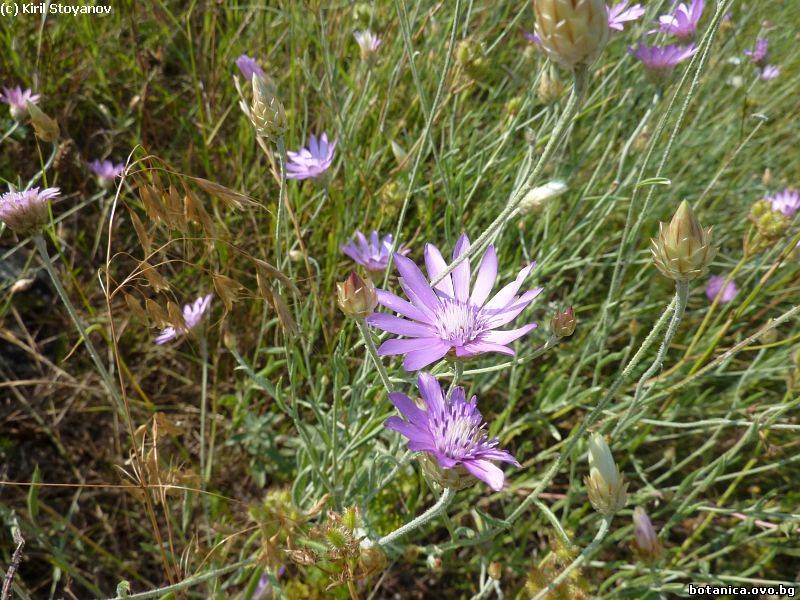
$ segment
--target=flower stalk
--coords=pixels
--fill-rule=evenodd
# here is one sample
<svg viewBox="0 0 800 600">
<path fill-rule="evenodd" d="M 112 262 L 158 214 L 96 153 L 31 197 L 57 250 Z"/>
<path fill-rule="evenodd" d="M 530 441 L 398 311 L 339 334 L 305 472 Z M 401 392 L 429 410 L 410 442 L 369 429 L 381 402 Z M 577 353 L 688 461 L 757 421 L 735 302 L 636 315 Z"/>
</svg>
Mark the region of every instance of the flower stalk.
<svg viewBox="0 0 800 600">
<path fill-rule="evenodd" d="M 443 493 L 435 504 L 426 511 L 401 527 L 381 538 L 377 542 L 378 546 L 384 547 L 413 531 L 427 524 L 446 509 L 455 497 L 455 491 L 450 488 L 444 488 Z"/>
</svg>

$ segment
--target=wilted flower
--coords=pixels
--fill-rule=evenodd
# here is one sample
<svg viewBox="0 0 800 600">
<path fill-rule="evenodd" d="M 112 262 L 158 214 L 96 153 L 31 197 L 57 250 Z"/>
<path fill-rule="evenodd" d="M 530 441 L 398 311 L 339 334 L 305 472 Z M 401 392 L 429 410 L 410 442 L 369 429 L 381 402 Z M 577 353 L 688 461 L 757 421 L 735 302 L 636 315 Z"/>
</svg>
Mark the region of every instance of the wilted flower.
<svg viewBox="0 0 800 600">
<path fill-rule="evenodd" d="M 627 485 L 623 480 L 606 441 L 601 434 L 593 434 L 589 441 L 589 456 L 590 474 L 585 480 L 590 501 L 593 507 L 600 513 L 607 516 L 618 512 L 627 503 Z"/>
<path fill-rule="evenodd" d="M 369 271 L 382 271 L 387 267 L 391 253 L 393 250 L 393 235 L 387 234 L 382 240 L 377 231 L 373 231 L 368 240 L 364 234 L 357 230 L 355 233 L 355 240 L 351 240 L 346 244 L 339 246 L 342 252 L 364 267 Z M 408 251 L 405 248 L 398 252 L 405 255 Z"/>
<path fill-rule="evenodd" d="M 670 76 L 676 65 L 690 57 L 697 51 L 693 44 L 687 47 L 683 47 L 675 45 L 661 46 L 647 46 L 640 43 L 635 50 L 632 48 L 628 50 L 632 55 L 642 62 L 647 71 L 648 76 L 656 83 L 660 83 Z"/>
<path fill-rule="evenodd" d="M 389 394 L 390 400 L 405 418 L 391 417 L 385 421 L 385 426 L 404 435 L 409 441 L 409 450 L 428 453 L 445 472 L 452 469 L 463 470 L 486 483 L 495 491 L 501 490 L 506 479 L 502 470 L 490 461 L 503 461 L 520 467 L 518 462 L 509 452 L 497 448 L 500 440 L 488 437 L 482 415 L 478 409 L 476 395 L 467 402 L 463 386 L 455 387 L 446 399 L 440 385 L 433 376 L 427 373 L 420 373 L 418 377 L 418 387 L 425 406 L 421 408 L 405 394 L 394 392 Z"/>
<path fill-rule="evenodd" d="M 744 54 L 750 58 L 751 62 L 760 66 L 764 64 L 768 56 L 768 41 L 764 38 L 758 38 L 756 42 L 753 50 L 745 50 Z"/>
<path fill-rule="evenodd" d="M 565 193 L 569 189 L 564 181 L 557 180 L 553 180 L 541 186 L 538 186 L 529 190 L 520 202 L 518 211 L 525 214 L 540 212 L 549 201 Z"/>
<path fill-rule="evenodd" d="M 50 117 L 36 106 L 34 103 L 28 103 L 27 107 L 35 135 L 43 141 L 50 143 L 54 142 L 60 137 L 60 129 L 56 120 Z"/>
<path fill-rule="evenodd" d="M 366 320 L 370 325 L 407 338 L 386 340 L 379 348 L 379 355 L 406 355 L 402 366 L 409 371 L 420 369 L 442 358 L 450 352 L 458 358 L 465 358 L 488 352 L 497 352 L 509 355 L 516 354 L 507 345 L 534 329 L 537 325 L 532 323 L 517 329 L 506 331 L 497 330 L 517 317 L 543 289 L 539 287 L 516 296 L 516 294 L 535 263 L 524 267 L 515 280 L 504 287 L 487 302 L 488 297 L 497 277 L 498 261 L 494 247 L 490 245 L 483 256 L 474 286 L 470 295 L 470 266 L 468 261 L 462 262 L 433 287 L 413 261 L 399 254 L 394 254 L 394 261 L 401 276 L 399 283 L 411 302 L 407 301 L 387 291 L 378 290 L 378 303 L 408 318 L 377 312 Z M 431 244 L 426 244 L 424 253 L 427 272 L 433 281 L 447 266 L 438 248 Z M 453 261 L 469 250 L 470 244 L 467 235 L 462 235 L 456 244 L 453 254 Z"/>
<path fill-rule="evenodd" d="M 199 298 L 192 303 L 186 304 L 183 308 L 183 312 L 184 326 L 177 329 L 173 326 L 166 327 L 155 339 L 155 343 L 160 345 L 189 333 L 193 329 L 202 321 L 203 317 L 209 306 L 212 298 L 211 294 Z"/>
<path fill-rule="evenodd" d="M 89 168 L 97 177 L 98 185 L 103 188 L 107 189 L 113 186 L 115 178 L 120 177 L 125 169 L 125 165 L 121 163 L 115 164 L 109 160 L 94 160 L 88 164 Z"/>
<path fill-rule="evenodd" d="M 551 332 L 558 338 L 563 338 L 571 336 L 574 332 L 576 327 L 576 320 L 574 314 L 574 309 L 570 306 L 566 311 L 557 311 L 551 320 Z"/>
<path fill-rule="evenodd" d="M 718 303 L 725 304 L 731 301 L 738 294 L 738 289 L 734 281 L 730 281 L 725 284 L 726 276 L 716 275 L 709 278 L 705 290 L 706 295 L 711 302 L 719 296 Z"/>
<path fill-rule="evenodd" d="M 768 81 L 777 78 L 780 74 L 780 68 L 776 66 L 772 65 L 766 65 L 762 68 L 758 69 L 758 75 L 761 80 Z"/>
<path fill-rule="evenodd" d="M 273 81 L 262 74 L 262 76 L 252 77 L 251 82 L 253 94 L 249 111 L 245 110 L 247 106 L 241 102 L 242 107 L 249 116 L 257 134 L 269 140 L 273 141 L 282 136 L 285 130 L 287 123 L 284 107 L 277 95 L 277 90 Z"/>
<path fill-rule="evenodd" d="M 533 6 L 536 17 L 535 32 L 543 49 L 552 60 L 567 68 L 572 69 L 579 65 L 588 66 L 596 60 L 607 42 L 609 35 L 608 15 L 607 8 L 603 0 L 533 0 Z"/>
<path fill-rule="evenodd" d="M 354 37 L 359 47 L 362 60 L 369 61 L 382 43 L 382 42 L 372 31 L 368 30 L 354 32 Z"/>
<path fill-rule="evenodd" d="M 0 101 L 8 104 L 11 116 L 16 121 L 20 121 L 24 119 L 28 111 L 28 103 L 35 104 L 39 102 L 40 94 L 33 94 L 31 89 L 27 89 L 23 90 L 20 86 L 14 88 L 4 87 L 2 93 L 0 93 Z"/>
<path fill-rule="evenodd" d="M 617 31 L 623 31 L 625 22 L 635 21 L 645 14 L 645 10 L 640 3 L 629 7 L 628 6 L 630 0 L 622 0 L 613 6 L 608 8 L 608 28 Z"/>
<path fill-rule="evenodd" d="M 287 165 L 287 178 L 301 180 L 309 178 L 318 178 L 329 169 L 333 160 L 337 141 L 329 142 L 327 133 L 322 133 L 319 139 L 313 134 L 309 137 L 308 147 L 304 147 L 296 152 L 289 151 L 287 154 L 289 158 Z"/>
<path fill-rule="evenodd" d="M 771 204 L 772 210 L 780 212 L 791 219 L 800 209 L 800 191 L 788 188 L 784 190 L 766 198 Z"/>
<path fill-rule="evenodd" d="M 676 281 L 687 281 L 697 278 L 705 273 L 716 252 L 716 248 L 711 243 L 711 227 L 703 229 L 687 202 L 683 200 L 669 224 L 660 223 L 658 238 L 651 239 L 653 256 L 655 265 L 662 274 Z"/>
<path fill-rule="evenodd" d="M 654 528 L 645 510 L 638 505 L 634 510 L 633 514 L 634 532 L 634 545 L 639 554 L 646 560 L 656 560 L 661 553 L 662 549 Z"/>
<path fill-rule="evenodd" d="M 377 305 L 378 301 L 375 287 L 371 280 L 365 280 L 358 276 L 355 272 L 351 272 L 350 276 L 343 283 L 337 283 L 338 302 L 341 310 L 348 316 L 362 319 L 372 314 Z"/>
<path fill-rule="evenodd" d="M 18 234 L 23 235 L 36 231 L 45 225 L 49 219 L 48 206 L 49 200 L 56 197 L 60 194 L 59 188 L 48 188 L 40 190 L 38 186 L 25 191 L 14 191 L 10 190 L 0 196 L 0 221 L 4 222 L 7 226 Z"/>
<path fill-rule="evenodd" d="M 695 36 L 698 24 L 703 12 L 704 6 L 704 0 L 691 0 L 691 5 L 681 2 L 671 15 L 663 15 L 659 17 L 659 31 L 672 35 L 681 40 L 687 40 L 691 39 Z"/>
<path fill-rule="evenodd" d="M 258 78 L 264 78 L 265 74 L 263 70 L 256 60 L 246 54 L 243 54 L 236 59 L 236 66 L 238 67 L 244 78 L 250 81 L 255 74 Z"/>
</svg>

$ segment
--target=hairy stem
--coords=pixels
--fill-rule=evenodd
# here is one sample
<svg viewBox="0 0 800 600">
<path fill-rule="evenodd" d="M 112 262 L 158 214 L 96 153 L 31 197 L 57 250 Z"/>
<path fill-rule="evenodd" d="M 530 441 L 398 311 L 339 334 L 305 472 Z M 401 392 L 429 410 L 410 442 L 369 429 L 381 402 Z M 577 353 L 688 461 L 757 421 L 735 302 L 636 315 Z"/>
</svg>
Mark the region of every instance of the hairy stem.
<svg viewBox="0 0 800 600">
<path fill-rule="evenodd" d="M 437 502 L 425 512 L 399 528 L 376 541 L 378 546 L 385 546 L 416 529 L 425 525 L 438 515 L 443 512 L 455 497 L 455 492 L 450 488 L 445 488 L 442 494 Z"/>
<path fill-rule="evenodd" d="M 385 369 L 379 356 L 371 335 L 364 319 L 358 318 L 357 317 L 356 322 L 363 339 L 368 352 L 370 355 L 375 365 L 384 386 L 388 392 L 392 392 L 393 390 L 388 374 Z"/>
</svg>

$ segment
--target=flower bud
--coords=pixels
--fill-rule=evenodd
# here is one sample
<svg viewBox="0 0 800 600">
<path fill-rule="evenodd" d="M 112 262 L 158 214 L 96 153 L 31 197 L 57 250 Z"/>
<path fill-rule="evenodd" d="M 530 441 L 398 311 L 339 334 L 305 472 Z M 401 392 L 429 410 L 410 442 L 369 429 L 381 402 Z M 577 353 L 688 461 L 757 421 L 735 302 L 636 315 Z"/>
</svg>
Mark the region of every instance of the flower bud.
<svg viewBox="0 0 800 600">
<path fill-rule="evenodd" d="M 489 566 L 487 570 L 489 577 L 496 581 L 500 580 L 502 576 L 502 566 L 500 562 L 494 560 Z"/>
<path fill-rule="evenodd" d="M 536 17 L 535 32 L 541 41 L 541 45 L 551 60 L 570 70 L 580 65 L 588 66 L 597 58 L 607 42 L 609 35 L 607 9 L 604 0 L 533 0 L 533 6 Z"/>
<path fill-rule="evenodd" d="M 251 81 L 253 94 L 250 110 L 250 117 L 257 134 L 271 141 L 275 140 L 284 133 L 287 123 L 284 107 L 277 97 L 277 90 L 273 81 L 267 77 L 260 77 L 254 76 Z"/>
<path fill-rule="evenodd" d="M 651 239 L 654 264 L 663 275 L 676 281 L 689 281 L 703 275 L 715 254 L 717 249 L 712 245 L 711 227 L 703 229 L 687 202 L 683 200 L 669 224 L 660 223 L 658 238 Z"/>
<path fill-rule="evenodd" d="M 565 193 L 568 189 L 567 185 L 562 181 L 558 180 L 553 180 L 541 186 L 530 189 L 522 199 L 519 204 L 518 211 L 523 214 L 536 214 L 542 211 L 547 204 L 553 199 Z"/>
<path fill-rule="evenodd" d="M 612 515 L 624 507 L 627 501 L 627 485 L 623 480 L 604 437 L 599 434 L 593 434 L 589 441 L 589 456 L 590 474 L 585 480 L 590 501 L 593 507 L 600 513 L 607 516 Z"/>
<path fill-rule="evenodd" d="M 55 142 L 58 138 L 60 134 L 59 126 L 55 120 L 51 118 L 38 108 L 35 104 L 28 102 L 27 108 L 31 118 L 31 122 L 34 129 L 35 135 L 45 142 Z"/>
<path fill-rule="evenodd" d="M 633 514 L 634 532 L 634 545 L 636 550 L 644 560 L 651 561 L 656 559 L 660 556 L 662 549 L 660 542 L 657 537 L 656 532 L 645 510 L 638 505 L 634 510 Z"/>
<path fill-rule="evenodd" d="M 564 91 L 565 86 L 563 81 L 559 78 L 555 68 L 549 68 L 544 71 L 540 77 L 537 91 L 537 95 L 539 99 L 543 104 L 548 105 L 552 104 L 560 98 Z"/>
<path fill-rule="evenodd" d="M 374 285 L 371 280 L 364 280 L 353 271 L 348 278 L 342 283 L 337 283 L 338 298 L 338 302 L 341 309 L 347 316 L 358 318 L 364 318 L 373 313 L 378 301 L 376 291 Z"/>
<path fill-rule="evenodd" d="M 574 309 L 570 306 L 565 312 L 557 311 L 551 320 L 551 330 L 554 336 L 560 339 L 571 336 L 573 334 L 576 327 L 576 320 L 574 314 Z"/>
</svg>

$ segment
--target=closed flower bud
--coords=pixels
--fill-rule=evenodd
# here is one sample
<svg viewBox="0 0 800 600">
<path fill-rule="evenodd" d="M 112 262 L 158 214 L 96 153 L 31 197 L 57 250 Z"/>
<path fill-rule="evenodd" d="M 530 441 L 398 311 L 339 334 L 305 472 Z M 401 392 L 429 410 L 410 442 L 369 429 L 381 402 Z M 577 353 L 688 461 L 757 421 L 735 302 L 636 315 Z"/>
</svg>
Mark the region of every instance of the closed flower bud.
<svg viewBox="0 0 800 600">
<path fill-rule="evenodd" d="M 536 214 L 542 211 L 547 204 L 552 200 L 565 193 L 568 188 L 564 182 L 559 180 L 553 180 L 541 186 L 530 189 L 519 203 L 518 211 L 523 214 Z"/>
<path fill-rule="evenodd" d="M 60 130 L 57 122 L 42 111 L 34 104 L 29 102 L 27 106 L 31 119 L 35 134 L 41 140 L 49 143 L 54 142 L 59 138 Z"/>
<path fill-rule="evenodd" d="M 535 32 L 541 41 L 541 46 L 553 61 L 567 68 L 572 69 L 580 65 L 587 66 L 594 62 L 606 44 L 609 34 L 607 9 L 603 0 L 533 0 L 533 6 L 536 17 Z"/>
<path fill-rule="evenodd" d="M 267 77 L 259 77 L 255 76 L 251 79 L 253 94 L 250 110 L 251 121 L 258 135 L 273 141 L 282 135 L 286 129 L 287 121 L 284 107 L 278 98 L 275 84 Z"/>
<path fill-rule="evenodd" d="M 652 252 L 655 265 L 662 274 L 676 281 L 688 281 L 704 275 L 717 250 L 712 244 L 711 227 L 703 229 L 687 202 L 683 200 L 669 224 L 661 222 L 658 237 L 652 240 Z"/>
<path fill-rule="evenodd" d="M 500 580 L 502 576 L 502 566 L 500 562 L 494 561 L 489 566 L 487 571 L 489 576 L 496 581 Z"/>
<path fill-rule="evenodd" d="M 571 336 L 574 332 L 576 327 L 576 321 L 573 307 L 569 307 L 565 312 L 557 311 L 551 320 L 551 332 L 558 338 L 563 338 Z"/>
<path fill-rule="evenodd" d="M 375 287 L 371 280 L 364 280 L 353 271 L 348 278 L 343 282 L 337 284 L 338 298 L 338 302 L 341 309 L 347 316 L 358 318 L 364 318 L 373 313 L 378 301 Z"/>
<path fill-rule="evenodd" d="M 644 560 L 651 561 L 656 559 L 661 555 L 662 547 L 657 537 L 656 532 L 645 510 L 638 505 L 634 510 L 633 514 L 634 532 L 634 545 L 637 552 Z"/>
<path fill-rule="evenodd" d="M 604 437 L 599 434 L 593 434 L 589 441 L 589 456 L 590 474 L 585 480 L 590 501 L 595 510 L 606 516 L 612 515 L 619 511 L 627 503 L 627 496 L 626 492 L 627 486 L 624 482 Z"/>
<path fill-rule="evenodd" d="M 539 99 L 543 104 L 548 105 L 554 103 L 560 98 L 564 91 L 565 86 L 563 81 L 559 78 L 555 68 L 549 68 L 543 72 L 539 80 L 537 91 L 537 95 Z"/>
</svg>

